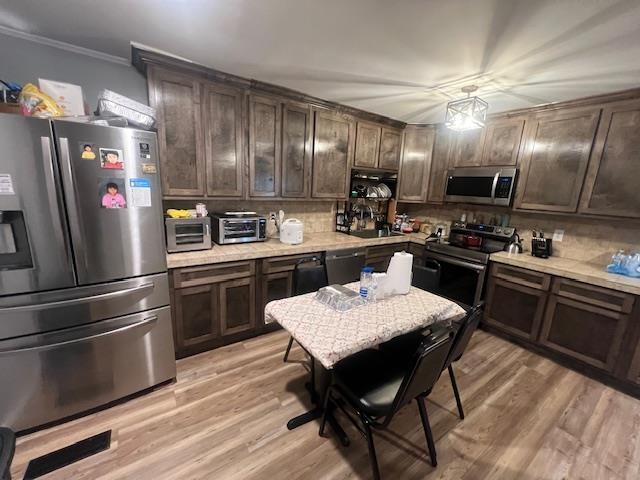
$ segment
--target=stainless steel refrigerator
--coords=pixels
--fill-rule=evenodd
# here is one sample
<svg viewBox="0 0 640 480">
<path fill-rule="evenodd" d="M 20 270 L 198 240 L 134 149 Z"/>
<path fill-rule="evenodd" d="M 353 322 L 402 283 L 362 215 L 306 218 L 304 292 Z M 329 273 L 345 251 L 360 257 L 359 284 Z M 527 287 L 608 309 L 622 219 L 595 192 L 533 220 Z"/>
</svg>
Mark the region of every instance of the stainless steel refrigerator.
<svg viewBox="0 0 640 480">
<path fill-rule="evenodd" d="M 157 148 L 154 132 L 0 114 L 0 424 L 19 432 L 86 411 L 140 391 L 175 377 L 176 372 L 170 311 Z"/>
</svg>

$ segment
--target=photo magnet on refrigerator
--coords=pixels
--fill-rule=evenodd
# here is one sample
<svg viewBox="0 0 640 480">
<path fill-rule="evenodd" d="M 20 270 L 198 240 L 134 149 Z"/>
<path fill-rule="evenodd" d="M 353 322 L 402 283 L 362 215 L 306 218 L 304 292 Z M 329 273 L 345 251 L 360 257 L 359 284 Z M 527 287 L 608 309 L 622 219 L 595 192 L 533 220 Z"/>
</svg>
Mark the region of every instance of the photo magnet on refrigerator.
<svg viewBox="0 0 640 480">
<path fill-rule="evenodd" d="M 101 168 L 105 169 L 122 170 L 124 169 L 124 162 L 122 150 L 117 149 L 105 148 L 100 148 L 99 151 L 100 154 Z"/>
</svg>

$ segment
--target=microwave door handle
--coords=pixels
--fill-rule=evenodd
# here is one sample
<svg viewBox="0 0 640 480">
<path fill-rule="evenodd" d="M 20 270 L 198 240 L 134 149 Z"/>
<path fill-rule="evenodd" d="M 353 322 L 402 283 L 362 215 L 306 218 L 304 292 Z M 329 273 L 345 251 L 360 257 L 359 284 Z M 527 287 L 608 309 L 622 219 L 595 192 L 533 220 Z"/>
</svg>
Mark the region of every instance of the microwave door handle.
<svg viewBox="0 0 640 480">
<path fill-rule="evenodd" d="M 492 202 L 493 201 L 495 201 L 495 195 L 499 178 L 501 172 L 497 172 L 494 176 L 492 184 L 491 195 Z"/>
</svg>

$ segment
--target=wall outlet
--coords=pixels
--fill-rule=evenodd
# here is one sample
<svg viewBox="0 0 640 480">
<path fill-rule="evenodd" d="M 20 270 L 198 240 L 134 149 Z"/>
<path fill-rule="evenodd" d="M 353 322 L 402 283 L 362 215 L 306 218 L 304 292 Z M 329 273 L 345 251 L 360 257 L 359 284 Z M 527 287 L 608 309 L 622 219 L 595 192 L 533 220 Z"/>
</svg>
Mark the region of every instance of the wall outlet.
<svg viewBox="0 0 640 480">
<path fill-rule="evenodd" d="M 275 212 L 269 212 L 269 220 L 271 220 L 275 221 L 277 217 Z"/>
<path fill-rule="evenodd" d="M 564 231 L 563 229 L 557 229 L 554 231 L 553 238 L 553 242 L 561 242 L 563 241 Z"/>
</svg>

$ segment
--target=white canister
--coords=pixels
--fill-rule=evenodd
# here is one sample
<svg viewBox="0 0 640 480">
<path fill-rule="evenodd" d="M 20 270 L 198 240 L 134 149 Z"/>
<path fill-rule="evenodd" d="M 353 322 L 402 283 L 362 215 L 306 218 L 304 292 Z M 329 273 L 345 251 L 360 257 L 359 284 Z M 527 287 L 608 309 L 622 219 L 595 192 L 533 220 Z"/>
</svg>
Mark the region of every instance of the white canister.
<svg viewBox="0 0 640 480">
<path fill-rule="evenodd" d="M 281 224 L 280 231 L 280 242 L 288 244 L 299 244 L 303 242 L 303 232 L 304 224 L 299 220 L 295 218 L 291 218 L 286 220 Z"/>
</svg>

